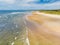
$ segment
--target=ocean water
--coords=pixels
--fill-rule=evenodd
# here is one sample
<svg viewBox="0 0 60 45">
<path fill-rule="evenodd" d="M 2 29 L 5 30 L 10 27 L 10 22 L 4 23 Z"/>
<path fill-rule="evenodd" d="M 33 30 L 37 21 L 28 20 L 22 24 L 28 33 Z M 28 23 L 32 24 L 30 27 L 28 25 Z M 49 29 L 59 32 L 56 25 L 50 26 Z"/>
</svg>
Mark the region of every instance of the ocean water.
<svg viewBox="0 0 60 45">
<path fill-rule="evenodd" d="M 26 42 L 26 30 L 24 22 L 24 16 L 26 15 L 30 15 L 32 11 L 20 11 L 16 10 L 18 11 L 12 10 L 8 11 L 10 10 L 0 10 L 0 45 L 27 45 Z"/>
</svg>

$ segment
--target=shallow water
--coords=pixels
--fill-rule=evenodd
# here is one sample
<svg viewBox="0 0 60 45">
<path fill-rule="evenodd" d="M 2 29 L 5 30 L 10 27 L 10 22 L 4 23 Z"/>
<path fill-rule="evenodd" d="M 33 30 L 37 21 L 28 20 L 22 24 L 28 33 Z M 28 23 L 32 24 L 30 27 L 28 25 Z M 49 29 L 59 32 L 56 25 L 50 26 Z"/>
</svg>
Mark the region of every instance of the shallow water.
<svg viewBox="0 0 60 45">
<path fill-rule="evenodd" d="M 8 13 L 2 14 L 4 13 L 0 14 L 0 45 L 27 45 L 26 42 L 26 28 L 24 22 L 24 18 L 22 18 L 26 15 L 31 14 L 30 12 L 10 12 L 12 13 Z"/>
</svg>

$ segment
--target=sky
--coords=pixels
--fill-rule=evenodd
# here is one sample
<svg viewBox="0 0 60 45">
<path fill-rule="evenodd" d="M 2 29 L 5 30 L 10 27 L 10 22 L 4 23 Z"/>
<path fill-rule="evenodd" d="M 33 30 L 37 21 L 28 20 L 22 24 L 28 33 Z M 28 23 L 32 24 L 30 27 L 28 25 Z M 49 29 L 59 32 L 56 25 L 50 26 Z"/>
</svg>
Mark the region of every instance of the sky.
<svg viewBox="0 0 60 45">
<path fill-rule="evenodd" d="M 45 10 L 48 9 L 46 10 L 56 9 L 60 9 L 60 0 L 0 0 L 0 10 Z"/>
</svg>

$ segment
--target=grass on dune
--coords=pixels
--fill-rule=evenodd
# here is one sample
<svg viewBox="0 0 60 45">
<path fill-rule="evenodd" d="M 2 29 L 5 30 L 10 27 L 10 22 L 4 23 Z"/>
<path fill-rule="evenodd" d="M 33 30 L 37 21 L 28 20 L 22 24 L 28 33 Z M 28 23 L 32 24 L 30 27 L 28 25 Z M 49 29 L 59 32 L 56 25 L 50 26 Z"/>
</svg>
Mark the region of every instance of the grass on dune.
<svg viewBox="0 0 60 45">
<path fill-rule="evenodd" d="M 42 10 L 39 12 L 43 12 L 49 14 L 56 14 L 60 15 L 60 10 Z"/>
</svg>

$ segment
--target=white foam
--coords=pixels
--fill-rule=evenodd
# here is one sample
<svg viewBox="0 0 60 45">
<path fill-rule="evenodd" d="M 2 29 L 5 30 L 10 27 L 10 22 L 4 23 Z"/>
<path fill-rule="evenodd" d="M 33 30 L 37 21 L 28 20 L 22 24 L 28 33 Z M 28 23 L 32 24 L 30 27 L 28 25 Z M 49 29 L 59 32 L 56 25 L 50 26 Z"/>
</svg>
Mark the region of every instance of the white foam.
<svg viewBox="0 0 60 45">
<path fill-rule="evenodd" d="M 1 19 L 1 15 L 0 17 Z"/>
<path fill-rule="evenodd" d="M 26 26 L 26 33 L 27 37 L 26 40 L 27 45 L 31 45 L 30 44 L 28 36 L 28 30 Z"/>
<path fill-rule="evenodd" d="M 21 12 L 19 12 L 13 12 L 10 14 L 17 14 Z"/>
<path fill-rule="evenodd" d="M 20 32 L 15 32 L 18 33 Z"/>
<path fill-rule="evenodd" d="M 15 37 L 15 41 L 17 38 L 18 37 Z"/>
<path fill-rule="evenodd" d="M 14 42 L 12 42 L 11 45 L 14 45 Z"/>
<path fill-rule="evenodd" d="M 18 28 L 18 25 L 16 25 L 16 28 Z"/>
<path fill-rule="evenodd" d="M 28 37 L 27 36 L 26 41 L 27 45 L 30 45 Z"/>
</svg>

